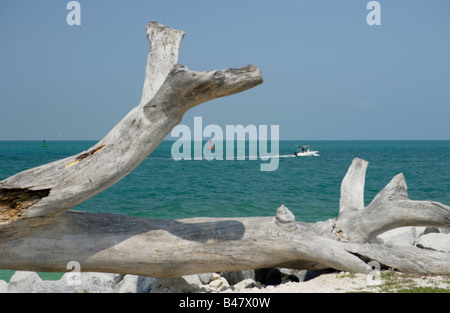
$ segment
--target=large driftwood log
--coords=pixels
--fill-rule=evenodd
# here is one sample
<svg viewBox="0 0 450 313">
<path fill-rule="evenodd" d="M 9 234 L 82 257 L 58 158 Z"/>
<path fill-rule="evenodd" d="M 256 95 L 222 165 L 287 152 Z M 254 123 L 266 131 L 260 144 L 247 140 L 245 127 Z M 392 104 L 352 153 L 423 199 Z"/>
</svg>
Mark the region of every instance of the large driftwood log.
<svg viewBox="0 0 450 313">
<path fill-rule="evenodd" d="M 334 268 L 340 270 L 366 273 L 372 270 L 368 261 L 376 261 L 385 266 L 405 272 L 427 274 L 450 274 L 450 254 L 430 251 L 412 247 L 391 247 L 375 244 L 349 243 L 319 235 L 315 228 L 332 233 L 333 223 L 308 224 L 296 222 L 289 210 L 282 206 L 277 211 L 276 217 L 218 218 L 195 218 L 179 220 L 163 220 L 139 218 L 106 214 L 69 211 L 31 236 L 0 243 L 1 254 L 0 267 L 4 268 L 39 271 L 66 271 L 66 265 L 71 261 L 79 262 L 83 271 L 126 273 L 159 277 L 177 276 L 197 273 L 273 267 L 286 267 L 302 269 L 315 269 Z"/>
<path fill-rule="evenodd" d="M 147 34 L 151 43 L 141 103 L 134 109 L 103 139 L 89 150 L 74 156 L 22 172 L 0 182 L 0 268 L 40 271 L 65 271 L 70 260 L 79 262 L 83 271 L 111 272 L 166 277 L 205 272 L 260 268 L 278 266 L 306 269 L 320 269 L 327 268 L 366 273 L 373 270 L 368 261 L 376 261 L 383 265 L 405 272 L 429 274 L 450 274 L 450 254 L 424 250 L 413 247 L 392 247 L 368 243 L 379 234 L 396 227 L 412 225 L 450 228 L 450 207 L 437 202 L 408 200 L 404 176 L 399 174 L 380 192 L 368 206 L 364 207 L 364 185 L 367 162 L 358 158 L 354 159 L 342 183 L 339 214 L 337 218 L 315 223 L 296 222 L 293 214 L 284 206 L 278 208 L 275 217 L 223 218 L 196 218 L 177 220 L 159 220 L 116 215 L 73 211 L 69 209 L 110 186 L 128 174 L 153 151 L 172 128 L 179 123 L 187 110 L 203 102 L 242 91 L 262 83 L 261 71 L 251 65 L 243 68 L 208 72 L 194 72 L 177 64 L 178 50 L 184 33 L 155 23 L 148 23 Z"/>
</svg>

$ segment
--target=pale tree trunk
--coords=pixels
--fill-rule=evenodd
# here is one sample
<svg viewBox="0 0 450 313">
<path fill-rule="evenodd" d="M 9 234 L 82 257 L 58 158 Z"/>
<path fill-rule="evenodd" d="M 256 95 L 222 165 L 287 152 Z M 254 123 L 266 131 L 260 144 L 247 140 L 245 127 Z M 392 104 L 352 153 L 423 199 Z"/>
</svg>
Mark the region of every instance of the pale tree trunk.
<svg viewBox="0 0 450 313">
<path fill-rule="evenodd" d="M 366 273 L 373 270 L 368 261 L 376 261 L 383 265 L 405 272 L 432 274 L 450 274 L 450 254 L 424 250 L 414 247 L 393 247 L 368 243 L 379 234 L 400 226 L 429 226 L 450 228 L 450 207 L 437 202 L 408 200 L 404 177 L 400 173 L 380 192 L 368 206 L 364 207 L 364 185 L 367 162 L 358 158 L 354 159 L 342 183 L 339 214 L 337 218 L 315 223 L 296 222 L 293 213 L 282 205 L 273 217 L 219 218 L 196 218 L 177 220 L 162 220 L 96 213 L 78 212 L 69 209 L 107 188 L 127 175 L 148 156 L 179 121 L 187 110 L 203 102 L 243 91 L 263 83 L 261 71 L 252 65 L 241 68 L 207 72 L 195 72 L 177 64 L 179 46 L 185 33 L 154 23 L 147 24 L 147 35 L 151 43 L 141 102 L 99 142 L 90 149 L 77 155 L 21 172 L 0 182 L 0 268 L 40 271 L 66 271 L 67 262 L 78 261 L 83 271 L 107 272 L 166 277 L 197 273 L 261 268 L 279 266 L 303 269 L 322 269 L 327 268 Z"/>
</svg>

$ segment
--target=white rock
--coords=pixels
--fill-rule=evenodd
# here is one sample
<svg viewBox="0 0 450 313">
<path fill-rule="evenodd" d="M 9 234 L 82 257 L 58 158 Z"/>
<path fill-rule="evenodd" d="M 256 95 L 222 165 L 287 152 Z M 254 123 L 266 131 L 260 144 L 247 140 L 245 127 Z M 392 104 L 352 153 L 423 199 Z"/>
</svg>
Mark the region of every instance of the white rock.
<svg viewBox="0 0 450 313">
<path fill-rule="evenodd" d="M 241 281 L 233 286 L 235 291 L 240 291 L 247 288 L 251 288 L 256 287 L 261 288 L 262 286 L 262 284 L 258 282 L 256 282 L 252 279 L 249 278 L 242 281 Z"/>
<path fill-rule="evenodd" d="M 426 227 L 413 227 L 407 226 L 409 227 L 402 227 L 390 230 L 377 236 L 378 242 L 388 245 L 407 246 L 413 246 L 415 243 L 418 237 L 424 234 Z"/>
<path fill-rule="evenodd" d="M 443 252 L 450 253 L 450 236 L 449 234 L 439 233 L 430 233 L 419 237 L 417 241 L 416 242 L 416 246 L 422 248 L 430 249 Z"/>
<path fill-rule="evenodd" d="M 83 272 L 81 275 L 81 281 L 82 285 L 92 285 L 104 287 L 109 288 L 114 288 L 114 285 L 115 287 L 117 281 L 116 274 L 104 273 L 87 272 Z"/>
<path fill-rule="evenodd" d="M 208 285 L 209 286 L 215 289 L 219 289 L 224 287 L 228 287 L 230 286 L 228 282 L 224 277 L 221 277 L 217 279 L 211 281 Z"/>
<path fill-rule="evenodd" d="M 190 293 L 199 291 L 200 287 L 202 284 L 198 276 L 199 275 L 185 275 L 187 276 L 168 278 L 158 278 L 154 280 L 151 286 L 151 293 Z"/>
<path fill-rule="evenodd" d="M 211 281 L 216 280 L 221 278 L 221 274 L 220 276 L 219 274 L 214 272 L 214 273 L 211 274 Z"/>
<path fill-rule="evenodd" d="M 212 279 L 212 273 L 201 273 L 203 274 L 198 274 L 198 276 L 200 280 L 202 283 L 203 284 L 208 284 Z"/>
<path fill-rule="evenodd" d="M 134 275 L 129 274 L 124 276 L 122 280 L 114 287 L 114 291 L 118 293 L 146 293 L 150 292 L 151 285 L 155 280 L 155 278 L 151 277 L 142 276 Z"/>
<path fill-rule="evenodd" d="M 2 280 L 0 280 L 0 293 L 5 293 L 7 292 L 8 284 L 6 281 Z"/>
<path fill-rule="evenodd" d="M 38 284 L 42 282 L 42 280 L 36 272 L 22 271 L 16 271 L 12 276 L 8 285 L 7 292 L 10 293 L 28 293 L 33 292 L 33 285 Z"/>
<path fill-rule="evenodd" d="M 55 288 L 60 288 L 62 292 L 70 292 L 71 289 L 73 293 L 74 292 L 81 292 L 104 293 L 113 293 L 116 285 L 121 275 L 108 273 L 85 272 L 77 273 L 69 272 L 64 274 L 58 282 L 60 286 L 55 286 Z"/>
<path fill-rule="evenodd" d="M 4 281 L 0 281 L 0 293 L 6 292 L 17 293 L 80 293 L 84 292 L 93 293 L 112 293 L 117 292 L 143 293 L 150 292 L 151 284 L 156 278 L 142 276 L 113 274 L 105 273 L 85 272 L 79 273 L 69 272 L 64 274 L 60 280 L 42 280 L 36 272 L 17 271 L 11 278 L 9 284 Z"/>
</svg>

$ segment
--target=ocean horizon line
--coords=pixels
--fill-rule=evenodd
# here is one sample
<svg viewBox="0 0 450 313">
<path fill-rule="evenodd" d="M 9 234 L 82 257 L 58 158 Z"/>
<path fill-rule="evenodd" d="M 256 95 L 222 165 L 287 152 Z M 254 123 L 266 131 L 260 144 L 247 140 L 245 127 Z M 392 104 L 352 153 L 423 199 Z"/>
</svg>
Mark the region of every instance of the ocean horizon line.
<svg viewBox="0 0 450 313">
<path fill-rule="evenodd" d="M 271 141 L 299 141 L 303 142 L 314 141 L 312 142 L 329 141 L 335 142 L 344 141 L 354 141 L 352 142 L 361 141 L 369 141 L 373 142 L 380 141 L 385 141 L 392 142 L 399 141 L 406 142 L 411 141 L 409 142 L 416 141 L 450 141 L 450 139 L 280 139 Z M 44 140 L 48 142 L 98 142 L 102 139 L 0 139 L 0 142 L 43 142 Z M 161 142 L 174 142 L 179 141 L 179 139 L 165 139 Z M 205 138 L 202 142 L 210 140 Z M 199 140 L 191 140 L 191 142 L 195 142 Z M 233 140 L 239 142 L 245 140 Z M 251 140 L 245 139 L 246 143 Z M 222 140 L 225 142 L 231 140 Z"/>
</svg>

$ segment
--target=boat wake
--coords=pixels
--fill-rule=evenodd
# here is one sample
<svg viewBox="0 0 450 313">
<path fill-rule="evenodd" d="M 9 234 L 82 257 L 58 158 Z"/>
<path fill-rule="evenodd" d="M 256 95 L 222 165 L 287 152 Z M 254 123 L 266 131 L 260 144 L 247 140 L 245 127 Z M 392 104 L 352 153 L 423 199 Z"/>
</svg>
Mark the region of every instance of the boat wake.
<svg viewBox="0 0 450 313">
<path fill-rule="evenodd" d="M 281 155 L 265 156 L 260 156 L 261 160 L 265 160 L 271 158 L 294 158 L 298 156 L 291 154 L 288 155 Z M 308 156 L 319 156 L 319 154 L 311 154 Z M 303 155 L 298 155 L 301 156 Z M 304 156 L 306 156 L 305 154 Z"/>
<path fill-rule="evenodd" d="M 251 156 L 247 156 L 246 155 L 245 160 L 254 160 L 259 159 L 264 161 L 269 159 L 272 158 L 293 158 L 302 156 L 303 155 L 298 155 L 298 156 L 291 154 L 287 154 L 289 155 L 265 155 Z M 150 157 L 151 159 L 158 160 L 173 160 L 172 156 L 168 158 L 158 157 Z M 225 158 L 224 156 L 223 160 L 242 160 L 237 158 L 239 157 L 234 156 L 233 158 Z M 310 154 L 310 156 L 319 156 L 319 154 Z"/>
<path fill-rule="evenodd" d="M 295 157 L 295 155 L 291 154 L 287 155 L 275 155 L 271 157 L 287 158 Z"/>
</svg>

